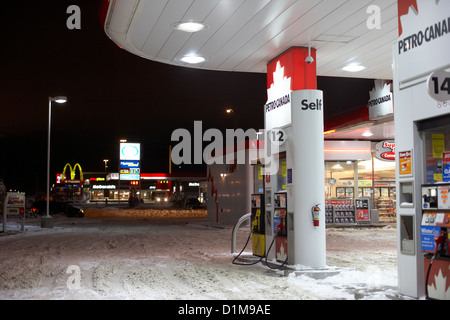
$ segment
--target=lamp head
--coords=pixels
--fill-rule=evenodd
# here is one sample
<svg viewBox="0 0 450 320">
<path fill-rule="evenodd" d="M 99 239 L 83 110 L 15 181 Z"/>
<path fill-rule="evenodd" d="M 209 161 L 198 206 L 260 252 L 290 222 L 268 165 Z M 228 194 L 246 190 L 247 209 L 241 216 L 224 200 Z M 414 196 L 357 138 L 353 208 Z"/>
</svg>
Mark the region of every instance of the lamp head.
<svg viewBox="0 0 450 320">
<path fill-rule="evenodd" d="M 51 97 L 50 100 L 60 104 L 68 102 L 67 101 L 67 97 L 65 96 L 58 96 L 54 97 Z"/>
</svg>

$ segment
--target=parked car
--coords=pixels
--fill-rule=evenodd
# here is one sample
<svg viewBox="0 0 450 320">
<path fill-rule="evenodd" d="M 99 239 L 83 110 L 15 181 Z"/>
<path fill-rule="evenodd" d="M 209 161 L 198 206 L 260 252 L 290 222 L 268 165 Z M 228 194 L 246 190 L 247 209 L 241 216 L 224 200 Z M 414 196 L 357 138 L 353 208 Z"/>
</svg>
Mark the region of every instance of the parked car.
<svg viewBox="0 0 450 320">
<path fill-rule="evenodd" d="M 62 213 L 68 217 L 84 217 L 84 210 L 75 207 L 70 204 L 63 202 L 49 201 L 49 214 L 53 215 Z M 44 200 L 40 200 L 34 202 L 30 208 L 39 215 L 46 215 L 47 202 Z"/>
<path fill-rule="evenodd" d="M 202 206 L 201 205 L 200 201 L 196 198 L 187 198 L 185 201 L 185 208 L 190 209 L 198 209 Z"/>
</svg>

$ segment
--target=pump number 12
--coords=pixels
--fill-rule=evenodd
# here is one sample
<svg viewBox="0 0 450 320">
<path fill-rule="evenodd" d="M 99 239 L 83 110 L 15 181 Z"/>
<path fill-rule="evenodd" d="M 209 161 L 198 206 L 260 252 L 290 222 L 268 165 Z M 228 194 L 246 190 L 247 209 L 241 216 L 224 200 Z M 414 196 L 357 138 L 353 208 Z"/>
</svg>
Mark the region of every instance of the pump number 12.
<svg viewBox="0 0 450 320">
<path fill-rule="evenodd" d="M 286 134 L 283 129 L 277 128 L 278 129 L 273 129 L 269 131 L 268 136 L 269 134 L 269 140 L 270 140 L 272 144 L 279 145 L 281 145 L 285 143 L 286 139 Z"/>
<path fill-rule="evenodd" d="M 444 70 L 440 70 L 431 74 L 427 82 L 428 91 L 430 96 L 434 99 L 438 101 L 445 101 L 450 100 L 450 74 Z"/>
</svg>

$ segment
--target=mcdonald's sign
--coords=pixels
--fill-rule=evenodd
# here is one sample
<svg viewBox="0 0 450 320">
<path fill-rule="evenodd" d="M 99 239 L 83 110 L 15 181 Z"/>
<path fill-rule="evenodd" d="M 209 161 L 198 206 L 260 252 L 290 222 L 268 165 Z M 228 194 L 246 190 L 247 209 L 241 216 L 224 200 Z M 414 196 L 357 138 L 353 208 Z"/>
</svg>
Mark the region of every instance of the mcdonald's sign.
<svg viewBox="0 0 450 320">
<path fill-rule="evenodd" d="M 83 174 L 81 166 L 77 163 L 75 164 L 73 168 L 72 167 L 68 162 L 64 167 L 63 171 L 60 177 L 60 182 L 58 182 L 58 178 L 56 183 L 61 183 L 67 180 L 71 180 L 71 181 L 75 180 L 76 170 L 77 166 L 78 167 L 80 175 L 80 181 L 83 181 Z M 66 179 L 66 169 L 69 168 L 70 172 L 70 179 Z"/>
</svg>

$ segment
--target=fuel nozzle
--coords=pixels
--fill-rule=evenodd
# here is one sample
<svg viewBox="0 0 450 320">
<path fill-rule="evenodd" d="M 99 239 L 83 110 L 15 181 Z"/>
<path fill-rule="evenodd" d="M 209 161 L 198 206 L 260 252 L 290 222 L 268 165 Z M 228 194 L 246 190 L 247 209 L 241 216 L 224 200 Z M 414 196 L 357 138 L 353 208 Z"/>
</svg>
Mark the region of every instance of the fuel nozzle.
<svg viewBox="0 0 450 320">
<path fill-rule="evenodd" d="M 442 230 L 440 234 L 435 236 L 434 238 L 435 244 L 435 248 L 434 252 L 435 254 L 438 253 L 438 252 L 444 243 L 445 239 L 445 232 L 443 231 Z"/>
</svg>

